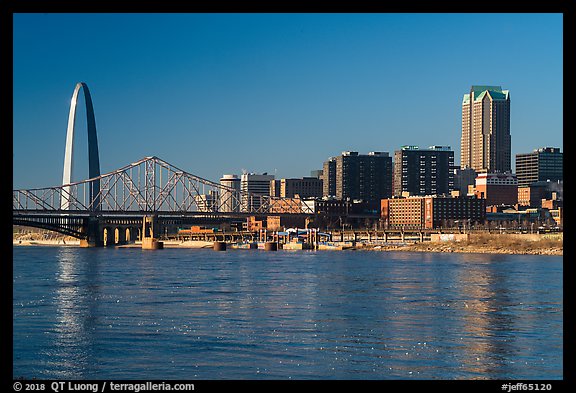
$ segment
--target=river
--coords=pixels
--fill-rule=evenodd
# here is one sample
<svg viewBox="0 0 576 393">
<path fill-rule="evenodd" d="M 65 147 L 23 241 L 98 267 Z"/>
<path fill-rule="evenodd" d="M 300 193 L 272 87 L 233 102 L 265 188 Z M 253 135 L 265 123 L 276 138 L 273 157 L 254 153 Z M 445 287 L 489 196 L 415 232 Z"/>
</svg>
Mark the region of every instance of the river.
<svg viewBox="0 0 576 393">
<path fill-rule="evenodd" d="M 563 379 L 563 261 L 561 256 L 389 252 L 377 251 L 296 251 L 230 250 L 222 252 L 194 249 L 141 250 L 134 248 L 91 248 L 37 246 L 13 247 L 13 377 L 48 379 L 255 379 Z"/>
</svg>

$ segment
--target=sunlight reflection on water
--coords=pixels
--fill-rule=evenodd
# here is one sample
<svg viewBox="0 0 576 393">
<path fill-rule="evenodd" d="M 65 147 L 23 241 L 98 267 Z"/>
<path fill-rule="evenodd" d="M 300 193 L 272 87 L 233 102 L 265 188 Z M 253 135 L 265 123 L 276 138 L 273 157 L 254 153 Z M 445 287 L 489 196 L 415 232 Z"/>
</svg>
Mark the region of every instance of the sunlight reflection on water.
<svg viewBox="0 0 576 393">
<path fill-rule="evenodd" d="M 256 250 L 236 250 L 219 253 L 208 250 L 165 250 L 150 253 L 137 249 L 90 249 L 46 247 L 14 247 L 14 377 L 108 379 L 410 379 L 562 379 L 562 257 L 476 254 L 431 254 L 392 252 L 267 252 Z"/>
</svg>

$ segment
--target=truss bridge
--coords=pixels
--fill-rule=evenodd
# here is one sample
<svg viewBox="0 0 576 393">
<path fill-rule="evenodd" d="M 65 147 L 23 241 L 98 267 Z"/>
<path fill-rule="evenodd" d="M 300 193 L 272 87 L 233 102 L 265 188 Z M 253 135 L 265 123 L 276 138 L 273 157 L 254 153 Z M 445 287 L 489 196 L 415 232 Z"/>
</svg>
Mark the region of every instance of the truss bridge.
<svg viewBox="0 0 576 393">
<path fill-rule="evenodd" d="M 115 236 L 116 244 L 142 237 L 141 229 L 146 217 L 153 218 L 155 235 L 161 235 L 163 230 L 169 227 L 197 224 L 244 222 L 248 216 L 285 215 L 312 216 L 312 209 L 298 198 L 283 198 L 244 192 L 202 178 L 182 170 L 157 157 L 147 157 L 112 172 L 82 181 L 53 187 L 13 190 L 13 224 L 44 228 L 81 239 L 88 246 L 98 246 L 111 241 L 104 236 Z"/>
</svg>

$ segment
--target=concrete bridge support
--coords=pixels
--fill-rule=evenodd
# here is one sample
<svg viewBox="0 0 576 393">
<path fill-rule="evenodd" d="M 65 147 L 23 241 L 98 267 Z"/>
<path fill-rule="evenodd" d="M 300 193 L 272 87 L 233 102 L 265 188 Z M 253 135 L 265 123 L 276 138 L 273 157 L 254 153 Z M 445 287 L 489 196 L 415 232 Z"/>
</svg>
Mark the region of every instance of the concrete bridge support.
<svg viewBox="0 0 576 393">
<path fill-rule="evenodd" d="M 85 221 L 84 228 L 84 233 L 86 233 L 88 238 L 80 241 L 80 247 L 100 247 L 107 246 L 107 247 L 126 244 L 139 239 L 139 233 L 142 229 L 138 227 L 134 227 L 130 222 L 104 222 L 95 217 L 91 217 Z"/>
<path fill-rule="evenodd" d="M 157 216 L 146 216 L 143 218 L 142 235 L 142 249 L 163 249 L 163 243 L 156 238 L 157 234 L 155 231 L 157 228 Z"/>
<path fill-rule="evenodd" d="M 103 231 L 100 227 L 98 219 L 95 217 L 89 217 L 84 225 L 84 231 L 87 235 L 87 239 L 81 239 L 80 243 L 80 247 L 88 248 L 89 247 L 104 247 Z"/>
</svg>

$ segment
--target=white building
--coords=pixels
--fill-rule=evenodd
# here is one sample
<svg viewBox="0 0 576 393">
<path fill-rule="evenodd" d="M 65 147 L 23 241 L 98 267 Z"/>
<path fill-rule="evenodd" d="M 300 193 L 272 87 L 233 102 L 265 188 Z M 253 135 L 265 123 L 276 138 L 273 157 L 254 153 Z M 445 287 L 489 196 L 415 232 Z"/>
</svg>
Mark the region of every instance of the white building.
<svg viewBox="0 0 576 393">
<path fill-rule="evenodd" d="M 220 180 L 220 185 L 224 186 L 227 189 L 222 189 L 220 193 L 220 212 L 238 212 L 240 209 L 240 185 L 241 181 L 236 174 L 225 174 Z"/>
<path fill-rule="evenodd" d="M 241 191 L 241 203 L 240 210 L 243 212 L 252 212 L 260 208 L 262 201 L 261 196 L 269 196 L 270 186 L 270 181 L 275 179 L 274 175 L 269 175 L 266 173 L 260 175 L 252 173 L 245 173 L 241 175 L 240 189 Z"/>
<path fill-rule="evenodd" d="M 210 191 L 209 194 L 201 194 L 194 197 L 199 212 L 214 212 L 218 211 L 218 191 Z"/>
</svg>

